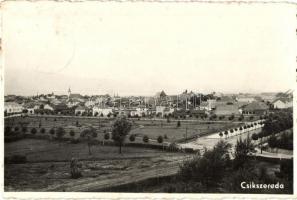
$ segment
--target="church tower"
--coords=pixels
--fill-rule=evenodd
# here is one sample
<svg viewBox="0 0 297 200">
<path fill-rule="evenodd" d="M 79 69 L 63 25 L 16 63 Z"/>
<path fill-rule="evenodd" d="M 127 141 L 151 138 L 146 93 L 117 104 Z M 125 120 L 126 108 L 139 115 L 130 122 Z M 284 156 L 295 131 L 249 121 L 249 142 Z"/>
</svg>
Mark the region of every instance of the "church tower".
<svg viewBox="0 0 297 200">
<path fill-rule="evenodd" d="M 71 90 L 69 86 L 68 93 L 68 99 L 69 99 L 71 94 Z"/>
</svg>

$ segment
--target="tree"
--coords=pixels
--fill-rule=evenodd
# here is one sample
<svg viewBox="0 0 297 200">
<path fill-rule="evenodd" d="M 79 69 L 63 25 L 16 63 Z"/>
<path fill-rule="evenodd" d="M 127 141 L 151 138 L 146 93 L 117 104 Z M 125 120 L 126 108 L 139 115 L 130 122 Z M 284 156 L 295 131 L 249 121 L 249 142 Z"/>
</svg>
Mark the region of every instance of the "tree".
<svg viewBox="0 0 297 200">
<path fill-rule="evenodd" d="M 97 133 L 95 129 L 93 127 L 89 127 L 89 128 L 83 130 L 80 135 L 82 138 L 86 138 L 87 139 L 88 149 L 88 150 L 90 156 L 92 154 L 91 149 L 91 145 L 94 143 L 92 143 L 94 138 L 98 137 L 97 136 Z"/>
<path fill-rule="evenodd" d="M 229 153 L 231 146 L 232 145 L 223 140 L 221 140 L 214 146 L 213 150 L 209 150 L 205 152 L 203 156 L 198 156 L 194 157 L 194 159 L 186 161 L 184 163 L 180 168 L 179 173 L 178 171 L 178 176 L 181 180 L 188 181 L 190 180 L 194 182 L 200 182 L 207 186 L 216 185 L 223 178 L 225 174 L 225 170 L 231 167 L 231 163 Z"/>
<path fill-rule="evenodd" d="M 270 136 L 268 140 L 268 144 L 270 148 L 276 148 L 278 145 L 278 141 L 275 135 L 274 134 Z"/>
<path fill-rule="evenodd" d="M 178 119 L 177 126 L 178 127 L 182 126 L 181 125 L 181 123 Z"/>
<path fill-rule="evenodd" d="M 104 140 L 109 140 L 110 138 L 110 137 L 109 133 L 105 133 L 104 135 L 103 146 L 104 144 Z"/>
<path fill-rule="evenodd" d="M 149 141 L 149 137 L 146 135 L 143 136 L 143 141 L 144 143 L 148 143 Z"/>
<path fill-rule="evenodd" d="M 52 136 L 55 134 L 55 129 L 53 128 L 51 128 L 50 131 L 49 131 Z"/>
<path fill-rule="evenodd" d="M 135 141 L 135 135 L 133 134 L 131 134 L 129 138 L 130 141 L 133 142 Z"/>
<path fill-rule="evenodd" d="M 227 129 L 224 133 L 224 134 L 227 139 L 228 133 Z"/>
<path fill-rule="evenodd" d="M 157 140 L 159 144 L 160 143 L 163 143 L 163 137 L 162 136 L 158 136 Z"/>
<path fill-rule="evenodd" d="M 247 156 L 255 151 L 255 147 L 248 136 L 246 139 L 242 140 L 241 136 L 237 141 L 236 145 L 235 146 L 235 152 L 234 167 L 237 168 L 242 167 L 245 163 L 247 159 Z"/>
<path fill-rule="evenodd" d="M 259 137 L 258 134 L 254 133 L 253 135 L 252 133 L 252 140 L 256 140 L 254 141 L 258 140 Z"/>
<path fill-rule="evenodd" d="M 14 129 L 16 133 L 17 132 L 19 131 L 19 127 L 15 127 Z"/>
<path fill-rule="evenodd" d="M 115 144 L 119 146 L 119 151 L 120 155 L 122 153 L 121 149 L 123 144 L 126 137 L 130 131 L 132 127 L 132 125 L 130 121 L 129 121 L 124 117 L 117 119 L 114 123 L 112 127 L 112 139 L 114 140 Z"/>
<path fill-rule="evenodd" d="M 37 132 L 36 128 L 32 128 L 31 131 L 31 132 L 34 136 Z"/>
<path fill-rule="evenodd" d="M 219 135 L 222 139 L 223 136 L 223 133 L 221 132 L 220 131 Z"/>
<path fill-rule="evenodd" d="M 230 131 L 231 135 L 234 131 L 232 128 Z"/>
<path fill-rule="evenodd" d="M 62 127 L 58 127 L 58 128 L 56 132 L 57 138 L 59 139 L 63 138 L 63 137 L 65 134 L 66 133 L 64 128 Z"/>
</svg>

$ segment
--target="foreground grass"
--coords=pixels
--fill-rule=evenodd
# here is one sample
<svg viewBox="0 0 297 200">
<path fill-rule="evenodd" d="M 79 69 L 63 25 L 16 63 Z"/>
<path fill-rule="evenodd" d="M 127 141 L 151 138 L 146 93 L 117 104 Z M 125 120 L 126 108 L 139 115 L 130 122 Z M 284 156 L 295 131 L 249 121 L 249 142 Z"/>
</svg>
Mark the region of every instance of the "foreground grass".
<svg viewBox="0 0 297 200">
<path fill-rule="evenodd" d="M 122 181 L 133 181 L 131 177 L 135 175 L 141 176 L 145 172 L 148 177 L 156 175 L 154 169 L 165 169 L 165 172 L 170 163 L 180 161 L 186 156 L 180 153 L 171 153 L 158 150 L 133 147 L 123 147 L 123 154 L 118 154 L 118 147 L 114 146 L 102 146 L 98 145 L 92 147 L 92 156 L 88 155 L 88 150 L 87 145 L 83 143 L 75 144 L 53 141 L 30 139 L 22 140 L 10 143 L 5 143 L 5 156 L 17 155 L 26 155 L 29 163 L 21 164 L 5 164 L 4 169 L 4 181 L 5 191 L 47 191 L 45 190 L 59 191 L 70 190 L 84 184 L 87 185 L 99 180 L 104 182 L 117 183 L 120 177 Z M 83 177 L 79 179 L 70 179 L 70 159 L 73 157 L 79 158 Z M 153 172 L 147 173 L 151 170 Z"/>
</svg>

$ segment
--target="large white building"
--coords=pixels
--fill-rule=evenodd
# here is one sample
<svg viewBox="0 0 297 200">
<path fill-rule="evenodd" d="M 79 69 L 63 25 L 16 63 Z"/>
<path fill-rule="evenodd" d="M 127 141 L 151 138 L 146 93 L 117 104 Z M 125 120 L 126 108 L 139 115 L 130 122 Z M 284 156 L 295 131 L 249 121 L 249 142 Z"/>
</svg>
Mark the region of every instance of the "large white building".
<svg viewBox="0 0 297 200">
<path fill-rule="evenodd" d="M 292 99 L 277 99 L 272 103 L 274 108 L 281 109 L 283 109 L 293 107 L 293 103 Z"/>
<path fill-rule="evenodd" d="M 103 115 L 104 116 L 108 116 L 109 114 L 113 114 L 113 108 L 104 108 L 96 106 L 95 105 L 92 109 L 92 112 L 93 116 L 99 116 Z"/>
<path fill-rule="evenodd" d="M 22 113 L 23 109 L 23 105 L 22 107 L 20 104 L 13 102 L 5 102 L 4 105 L 4 112 L 7 114 L 13 114 Z"/>
</svg>

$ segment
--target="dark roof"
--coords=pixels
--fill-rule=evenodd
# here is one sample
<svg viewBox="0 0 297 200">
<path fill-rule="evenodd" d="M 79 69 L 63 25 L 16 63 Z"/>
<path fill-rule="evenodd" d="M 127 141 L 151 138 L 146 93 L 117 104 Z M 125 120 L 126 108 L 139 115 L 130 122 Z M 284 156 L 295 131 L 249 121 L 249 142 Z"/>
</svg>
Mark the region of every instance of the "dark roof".
<svg viewBox="0 0 297 200">
<path fill-rule="evenodd" d="M 281 101 L 284 103 L 289 102 L 291 102 L 293 100 L 289 98 L 279 98 L 275 99 L 272 103 L 274 103 L 280 100 Z"/>
<path fill-rule="evenodd" d="M 73 98 L 82 98 L 83 96 L 79 94 L 70 94 L 70 96 L 68 97 Z"/>
<path fill-rule="evenodd" d="M 265 103 L 261 102 L 253 102 L 249 104 L 242 107 L 244 111 L 245 110 L 265 110 L 269 109 L 269 105 L 268 107 Z"/>
</svg>

